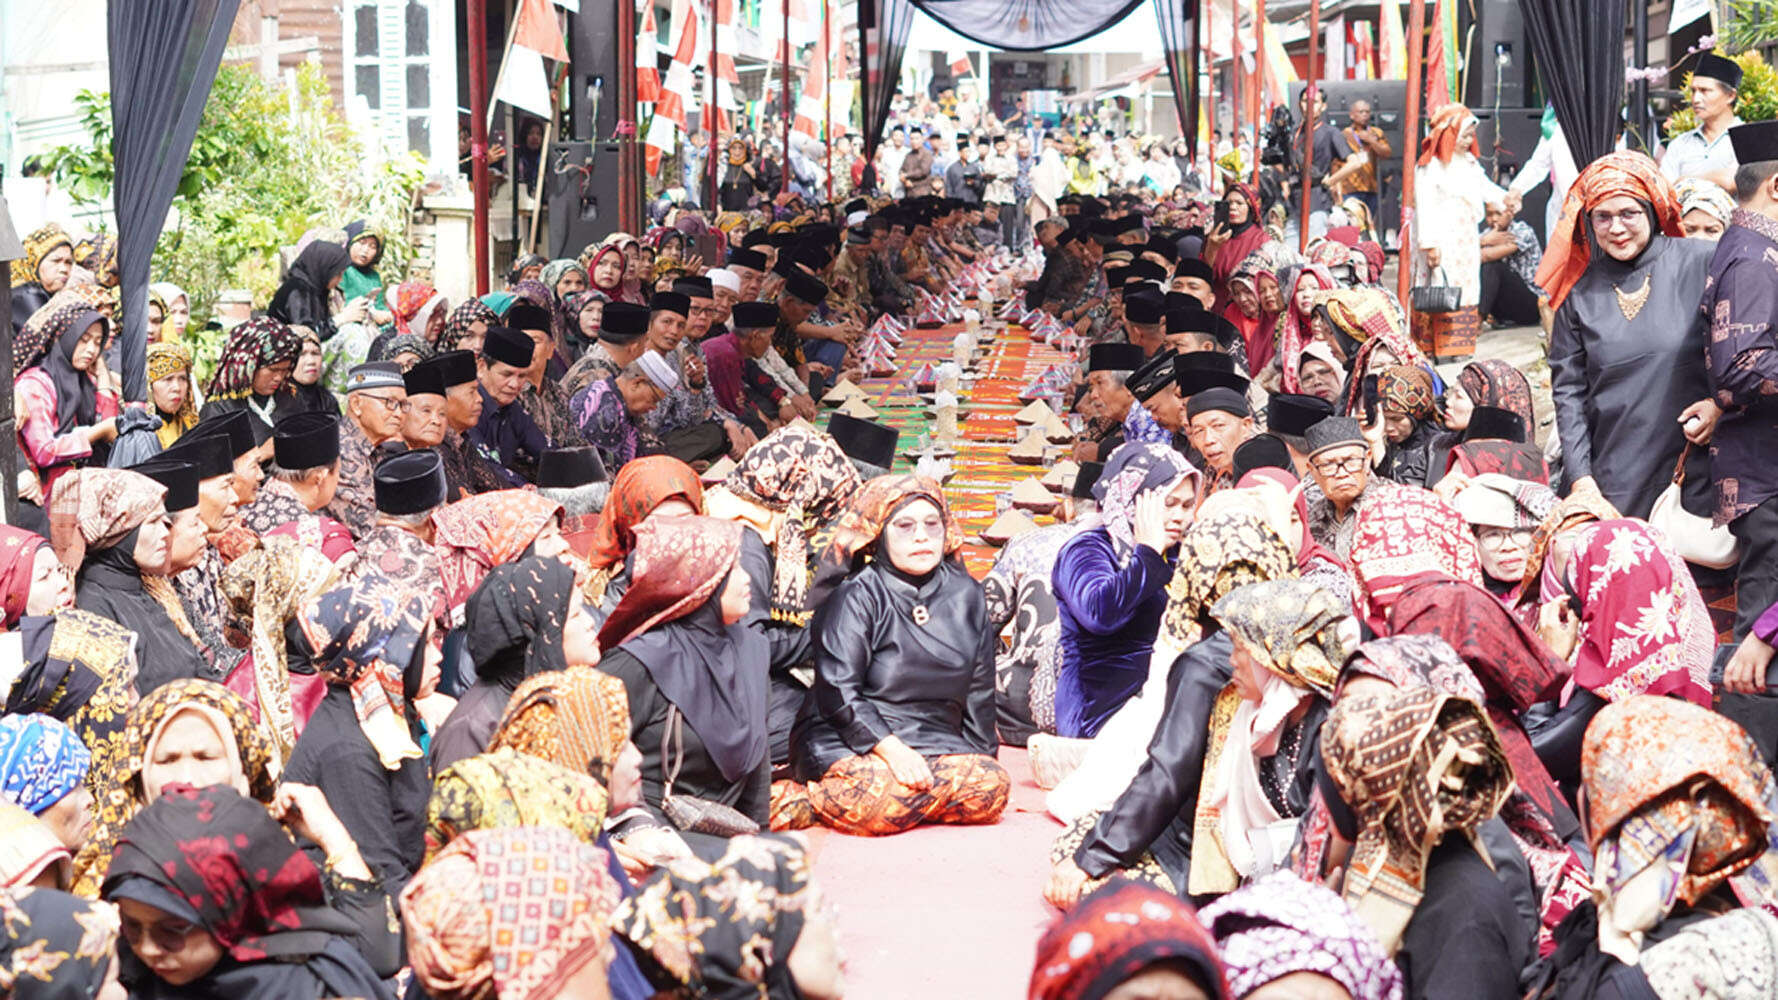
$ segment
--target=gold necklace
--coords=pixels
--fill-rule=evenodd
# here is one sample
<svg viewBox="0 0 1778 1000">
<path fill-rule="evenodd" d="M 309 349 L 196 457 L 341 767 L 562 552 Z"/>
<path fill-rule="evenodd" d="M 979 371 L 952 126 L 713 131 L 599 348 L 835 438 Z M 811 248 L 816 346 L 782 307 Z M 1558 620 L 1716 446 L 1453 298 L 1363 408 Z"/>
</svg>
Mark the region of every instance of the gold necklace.
<svg viewBox="0 0 1778 1000">
<path fill-rule="evenodd" d="M 1627 293 L 1619 286 L 1614 285 L 1614 290 L 1620 310 L 1627 321 L 1633 321 L 1646 304 L 1652 290 L 1652 274 L 1645 274 L 1643 284 L 1639 290 Z"/>
</svg>

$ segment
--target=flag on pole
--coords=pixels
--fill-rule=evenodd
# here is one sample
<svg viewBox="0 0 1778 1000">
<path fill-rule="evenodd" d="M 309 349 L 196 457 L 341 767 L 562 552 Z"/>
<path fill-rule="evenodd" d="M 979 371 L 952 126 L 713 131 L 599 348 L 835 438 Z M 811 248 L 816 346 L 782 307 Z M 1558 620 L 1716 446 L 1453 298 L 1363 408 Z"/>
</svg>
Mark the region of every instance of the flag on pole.
<svg viewBox="0 0 1778 1000">
<path fill-rule="evenodd" d="M 1374 59 L 1376 54 L 1370 22 L 1351 22 L 1348 27 L 1350 35 L 1350 43 L 1354 60 L 1352 79 L 1367 80 L 1376 79 Z"/>
<path fill-rule="evenodd" d="M 828 83 L 828 50 L 826 32 L 820 32 L 816 36 L 813 50 L 806 64 L 802 90 L 797 102 L 792 132 L 814 138 L 822 138 L 822 125 L 824 121 Z M 824 3 L 822 12 L 824 16 L 830 12 Z"/>
<path fill-rule="evenodd" d="M 1448 0 L 1437 0 L 1431 25 L 1432 35 L 1425 72 L 1427 110 L 1431 111 L 1451 103 L 1458 92 L 1456 60 L 1456 7 Z"/>
<path fill-rule="evenodd" d="M 499 76 L 493 99 L 548 119 L 553 113 L 548 76 L 541 55 L 532 49 L 515 43 L 507 52 Z"/>
<path fill-rule="evenodd" d="M 1264 89 L 1267 101 L 1273 106 L 1282 106 L 1288 103 L 1288 85 L 1298 79 L 1281 38 L 1275 26 L 1269 23 L 1262 23 L 1260 27 L 1265 48 Z"/>
<path fill-rule="evenodd" d="M 640 16 L 636 50 L 637 102 L 652 103 L 658 100 L 660 95 L 660 80 L 658 68 L 658 29 L 653 0 L 640 0 Z"/>
<path fill-rule="evenodd" d="M 513 46 L 523 46 L 547 58 L 560 62 L 567 62 L 569 58 L 554 8 L 549 0 L 520 0 L 516 15 L 512 41 Z"/>
<path fill-rule="evenodd" d="M 974 75 L 973 65 L 966 50 L 950 50 L 947 54 L 947 59 L 951 73 L 958 77 Z"/>
<path fill-rule="evenodd" d="M 1399 0 L 1382 0 L 1379 11 L 1379 30 L 1380 42 L 1378 55 L 1380 80 L 1402 80 L 1406 78 L 1407 53 Z"/>
<path fill-rule="evenodd" d="M 689 0 L 675 0 L 671 13 L 670 29 L 674 38 L 672 57 L 645 141 L 647 170 L 652 174 L 658 172 L 661 157 L 677 150 L 679 134 L 687 125 L 686 105 L 695 95 L 695 82 L 692 66 L 698 57 L 698 17 Z"/>
</svg>

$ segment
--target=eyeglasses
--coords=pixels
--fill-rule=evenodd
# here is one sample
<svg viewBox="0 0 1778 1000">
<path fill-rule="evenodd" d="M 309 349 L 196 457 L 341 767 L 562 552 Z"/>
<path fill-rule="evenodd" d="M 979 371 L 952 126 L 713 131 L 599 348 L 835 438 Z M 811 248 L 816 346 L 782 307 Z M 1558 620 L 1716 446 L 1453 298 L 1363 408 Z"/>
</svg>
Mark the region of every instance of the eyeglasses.
<svg viewBox="0 0 1778 1000">
<path fill-rule="evenodd" d="M 1640 224 L 1646 218 L 1643 208 L 1639 207 L 1627 209 L 1615 213 L 1598 211 L 1589 213 L 1589 220 L 1594 229 L 1605 230 L 1612 228 L 1614 223 L 1620 223 L 1627 228 Z"/>
<path fill-rule="evenodd" d="M 410 403 L 406 400 L 365 393 L 366 398 L 376 400 L 394 412 L 404 412 L 409 409 Z"/>
<path fill-rule="evenodd" d="M 1368 455 L 1356 455 L 1343 459 L 1313 462 L 1313 467 L 1316 472 L 1325 476 L 1333 476 L 1339 474 L 1355 475 L 1364 470 L 1368 467 Z"/>
<path fill-rule="evenodd" d="M 1476 531 L 1478 543 L 1492 547 L 1497 547 L 1510 541 L 1522 548 L 1529 546 L 1534 536 L 1534 528 L 1516 529 L 1490 526 L 1480 528 Z"/>
<path fill-rule="evenodd" d="M 187 937 L 199 927 L 187 921 L 175 919 L 146 924 L 124 917 L 120 922 L 120 932 L 130 946 L 137 950 L 144 935 L 151 939 L 159 950 L 170 953 L 183 951 Z"/>
</svg>

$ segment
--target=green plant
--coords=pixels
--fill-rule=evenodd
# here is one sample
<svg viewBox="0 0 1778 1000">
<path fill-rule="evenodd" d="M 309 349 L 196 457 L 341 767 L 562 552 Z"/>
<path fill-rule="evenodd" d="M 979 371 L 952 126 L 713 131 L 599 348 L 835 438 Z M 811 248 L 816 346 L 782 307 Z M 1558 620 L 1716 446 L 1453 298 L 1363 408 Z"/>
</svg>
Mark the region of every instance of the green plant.
<svg viewBox="0 0 1778 1000">
<path fill-rule="evenodd" d="M 1719 21 L 1722 27 L 1717 36 L 1718 46 L 1731 53 L 1743 52 L 1759 48 L 1778 39 L 1778 0 L 1726 0 Z"/>
<path fill-rule="evenodd" d="M 1778 117 L 1778 74 L 1759 52 L 1747 51 L 1733 58 L 1745 71 L 1737 96 L 1735 111 L 1744 121 L 1763 121 Z M 1666 125 L 1667 136 L 1672 137 L 1697 127 L 1698 123 L 1689 105 L 1684 104 L 1670 116 Z M 1688 72 L 1677 87 L 1683 95 L 1688 93 L 1693 75 Z"/>
</svg>

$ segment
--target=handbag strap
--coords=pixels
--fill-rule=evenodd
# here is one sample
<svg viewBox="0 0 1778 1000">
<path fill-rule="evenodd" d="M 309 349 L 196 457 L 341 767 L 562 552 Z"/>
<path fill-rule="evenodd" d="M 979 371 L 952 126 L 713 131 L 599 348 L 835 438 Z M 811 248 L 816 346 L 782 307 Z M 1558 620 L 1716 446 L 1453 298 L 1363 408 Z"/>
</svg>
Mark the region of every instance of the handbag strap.
<svg viewBox="0 0 1778 1000">
<path fill-rule="evenodd" d="M 1693 444 L 1688 440 L 1682 450 L 1674 470 L 1671 481 L 1675 485 L 1683 485 L 1685 478 L 1685 463 Z"/>
<path fill-rule="evenodd" d="M 684 756 L 682 727 L 682 716 L 676 705 L 670 703 L 662 734 L 661 745 L 661 753 L 662 765 L 665 771 L 662 794 L 663 802 L 671 798 L 673 786 L 681 770 Z"/>
</svg>

